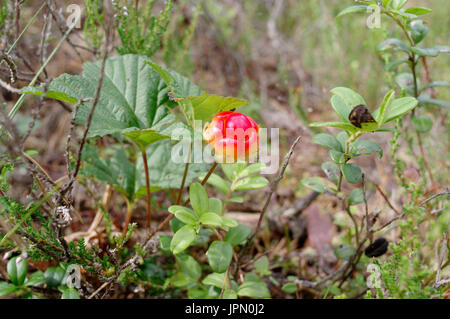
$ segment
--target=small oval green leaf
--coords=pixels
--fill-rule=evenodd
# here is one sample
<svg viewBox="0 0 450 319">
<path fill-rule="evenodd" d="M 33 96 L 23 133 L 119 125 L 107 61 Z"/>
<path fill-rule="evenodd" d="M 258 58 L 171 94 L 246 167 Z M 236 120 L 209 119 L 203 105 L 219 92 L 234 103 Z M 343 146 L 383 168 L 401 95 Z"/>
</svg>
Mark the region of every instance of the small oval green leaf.
<svg viewBox="0 0 450 319">
<path fill-rule="evenodd" d="M 342 172 L 345 179 L 350 183 L 355 184 L 359 182 L 362 176 L 362 172 L 360 167 L 355 164 L 352 163 L 348 164 L 343 164 L 341 167 Z"/>
<path fill-rule="evenodd" d="M 184 225 L 186 226 L 181 227 L 174 235 L 171 241 L 170 247 L 171 251 L 175 254 L 177 254 L 183 251 L 194 241 L 196 237 L 196 233 L 194 229 L 189 225 Z"/>
<path fill-rule="evenodd" d="M 229 227 L 229 228 L 233 228 L 238 226 L 238 222 L 237 221 L 233 219 L 228 217 L 223 216 L 221 217 L 222 221 L 222 226 Z"/>
<path fill-rule="evenodd" d="M 188 208 L 178 205 L 172 205 L 174 206 L 170 206 L 168 210 L 176 216 L 176 218 L 183 222 L 183 223 L 191 225 L 195 224 L 197 221 L 197 216 L 195 216 L 194 212 Z"/>
<path fill-rule="evenodd" d="M 415 129 L 421 133 L 425 133 L 431 130 L 431 129 L 433 125 L 433 121 L 428 115 L 424 114 L 422 115 L 414 115 L 411 119 Z"/>
<path fill-rule="evenodd" d="M 250 176 L 252 177 L 248 177 L 238 180 L 234 185 L 233 190 L 241 190 L 239 191 L 247 190 L 251 190 L 264 188 L 269 183 L 267 179 L 261 176 Z"/>
<path fill-rule="evenodd" d="M 348 199 L 348 203 L 351 207 L 351 205 L 356 205 L 362 203 L 364 200 L 363 192 L 362 189 L 358 188 L 353 190 L 352 191 L 349 195 Z"/>
<path fill-rule="evenodd" d="M 341 146 L 341 145 L 337 139 L 333 136 L 329 134 L 323 133 L 313 135 L 312 142 L 323 146 L 331 150 L 336 150 L 334 151 L 342 152 L 344 151 Z"/>
<path fill-rule="evenodd" d="M 270 298 L 270 293 L 268 289 L 266 284 L 264 282 L 260 282 L 250 281 L 251 282 L 246 282 L 241 285 L 238 290 L 237 294 L 242 297 L 261 298 Z"/>
<path fill-rule="evenodd" d="M 191 205 L 196 213 L 201 214 L 205 212 L 208 212 L 209 208 L 209 201 L 208 196 L 205 189 L 204 188 L 200 183 L 196 182 L 195 182 L 190 185 L 190 199 Z"/>
<path fill-rule="evenodd" d="M 239 225 L 229 230 L 225 236 L 225 241 L 229 242 L 232 246 L 234 246 L 242 244 L 246 241 L 251 232 L 250 228 L 246 226 L 242 225 Z"/>
<path fill-rule="evenodd" d="M 27 263 L 26 259 L 22 258 L 20 255 L 9 260 L 8 264 L 7 265 L 7 270 L 9 277 L 10 281 L 17 286 L 20 286 L 24 284 L 27 273 Z"/>
<path fill-rule="evenodd" d="M 309 177 L 311 178 L 306 178 L 302 179 L 301 183 L 305 186 L 317 192 L 322 193 L 326 192 L 328 189 L 325 185 L 325 180 L 319 177 Z"/>
<path fill-rule="evenodd" d="M 232 257 L 233 249 L 230 243 L 226 242 L 218 241 L 214 241 L 210 246 L 206 254 L 209 264 L 213 270 L 213 271 L 217 273 L 221 273 L 225 272 L 229 265 L 231 261 Z"/>
<path fill-rule="evenodd" d="M 66 290 L 65 288 L 62 294 L 61 299 L 80 299 L 80 297 L 76 289 L 74 288 L 67 288 Z"/>
<path fill-rule="evenodd" d="M 184 254 L 179 254 L 176 258 L 182 272 L 188 277 L 194 281 L 197 281 L 201 276 L 202 272 L 200 264 L 195 260 L 192 256 Z"/>
<path fill-rule="evenodd" d="M 218 288 L 222 288 L 225 278 L 225 273 L 210 273 L 212 274 L 208 274 L 203 280 L 202 283 L 205 285 L 210 285 Z"/>
<path fill-rule="evenodd" d="M 220 227 L 222 224 L 222 220 L 221 216 L 217 214 L 212 212 L 210 212 L 203 214 L 200 218 L 200 223 L 206 225 L 216 227 Z"/>
<path fill-rule="evenodd" d="M 44 272 L 44 276 L 46 284 L 51 287 L 58 287 L 61 283 L 63 279 L 65 274 L 65 270 L 60 267 L 52 266 L 51 266 Z"/>
</svg>

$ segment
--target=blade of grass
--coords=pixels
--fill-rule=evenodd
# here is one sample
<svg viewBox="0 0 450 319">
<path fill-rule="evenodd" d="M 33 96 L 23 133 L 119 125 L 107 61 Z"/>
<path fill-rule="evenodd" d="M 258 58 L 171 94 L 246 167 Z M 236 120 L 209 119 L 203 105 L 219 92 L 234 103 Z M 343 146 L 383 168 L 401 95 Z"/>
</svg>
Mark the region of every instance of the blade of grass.
<svg viewBox="0 0 450 319">
<path fill-rule="evenodd" d="M 29 84 L 29 86 L 33 86 L 40 75 L 63 43 L 69 35 L 78 22 L 76 21 L 72 25 L 66 32 L 54 49 L 48 57 L 47 59 L 38 71 L 32 80 Z M 10 119 L 13 119 L 16 114 L 19 110 L 25 100 L 26 94 L 22 94 L 16 103 L 11 110 L 8 115 Z M 80 17 L 77 18 L 80 19 Z"/>
<path fill-rule="evenodd" d="M 45 6 L 45 2 L 43 2 L 41 6 L 35 13 L 31 18 L 27 25 L 25 27 L 14 42 L 8 50 L 7 53 L 9 55 L 17 44 L 23 35 L 32 24 L 35 20 L 37 16 L 44 7 Z M 2 59 L 0 62 L 0 66 L 2 65 L 4 61 Z"/>
</svg>

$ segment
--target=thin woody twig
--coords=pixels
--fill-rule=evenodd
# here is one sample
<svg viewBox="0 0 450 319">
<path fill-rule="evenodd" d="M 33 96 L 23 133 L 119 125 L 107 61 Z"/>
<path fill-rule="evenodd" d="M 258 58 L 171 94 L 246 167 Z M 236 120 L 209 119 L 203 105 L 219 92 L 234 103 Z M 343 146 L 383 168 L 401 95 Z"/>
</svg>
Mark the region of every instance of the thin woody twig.
<svg viewBox="0 0 450 319">
<path fill-rule="evenodd" d="M 450 190 L 448 187 L 445 191 L 435 194 L 421 202 L 419 206 L 423 206 L 423 205 L 437 197 L 444 195 L 446 195 L 450 194 Z"/>
<path fill-rule="evenodd" d="M 294 142 L 291 146 L 289 151 L 285 156 L 280 170 L 278 176 L 271 182 L 270 186 L 270 190 L 265 203 L 260 213 L 259 219 L 256 227 L 252 234 L 249 237 L 245 245 L 242 249 L 237 260 L 235 270 L 235 277 L 240 268 L 240 263 L 243 256 L 248 251 L 250 246 L 254 239 L 260 227 L 263 218 L 270 202 L 270 200 L 277 187 L 279 182 L 283 178 L 285 170 L 293 153 L 295 147 L 299 142 L 302 136 L 298 136 Z"/>
<path fill-rule="evenodd" d="M 343 270 L 341 279 L 342 278 L 338 286 L 340 288 L 347 279 L 353 272 L 357 264 L 358 263 L 363 251 L 362 249 L 363 245 L 369 238 L 368 234 L 359 244 L 354 255 L 350 258 Z"/>
<path fill-rule="evenodd" d="M 72 186 L 78 174 L 80 168 L 83 149 L 92 120 L 94 112 L 98 103 L 102 86 L 104 75 L 106 60 L 108 56 L 111 49 L 112 38 L 113 34 L 108 26 L 105 28 L 106 36 L 106 42 L 104 48 L 103 57 L 101 65 L 99 78 L 95 94 L 90 112 L 87 120 L 86 125 L 80 144 L 78 151 L 77 160 L 74 171 L 72 177 L 68 183 L 64 188 L 62 192 L 63 194 L 69 190 Z"/>
<path fill-rule="evenodd" d="M 48 243 L 42 243 L 44 242 L 38 240 L 29 234 L 23 231 L 20 230 L 16 233 L 26 238 L 32 242 L 36 247 L 45 253 L 53 258 L 58 261 L 62 261 L 63 259 L 54 252 L 46 248 L 45 245 L 48 245 Z M 51 245 L 52 250 L 53 249 L 61 252 L 60 248 L 53 245 Z"/>
<path fill-rule="evenodd" d="M 343 200 L 343 206 L 344 210 L 351 220 L 354 226 L 355 230 L 355 237 L 356 245 L 358 245 L 359 241 L 359 231 L 358 224 L 355 218 L 351 212 L 350 210 L 350 206 L 347 204 L 345 200 Z"/>
<path fill-rule="evenodd" d="M 18 1 L 20 0 L 16 0 L 15 3 L 15 36 L 16 38 L 19 36 L 20 32 L 20 4 L 22 4 Z"/>
<path fill-rule="evenodd" d="M 47 40 L 50 37 L 51 33 L 51 22 L 52 20 L 49 13 L 44 13 L 43 16 L 44 20 L 44 24 L 41 33 L 41 38 L 39 46 L 39 48 L 40 62 L 42 66 L 44 64 L 46 59 L 47 59 L 47 51 L 49 43 Z M 46 79 L 48 76 L 46 69 L 44 67 L 43 72 Z M 46 94 L 42 94 L 43 97 Z"/>
<path fill-rule="evenodd" d="M 301 287 L 312 288 L 318 288 L 327 281 L 330 280 L 345 269 L 348 266 L 349 262 L 345 262 L 347 263 L 344 263 L 334 272 L 320 280 L 315 282 L 313 281 L 304 280 L 298 279 L 294 280 L 293 282 Z"/>
<path fill-rule="evenodd" d="M 437 288 L 443 285 L 450 283 L 450 278 L 441 279 L 442 264 L 443 264 L 444 259 L 447 254 L 447 245 L 446 245 L 448 240 L 447 236 L 447 232 L 444 232 L 442 236 L 442 242 L 440 251 L 439 255 L 438 252 L 437 254 L 438 248 L 436 249 L 436 253 L 438 261 L 438 265 L 436 273 L 435 282 L 434 286 Z"/>
<path fill-rule="evenodd" d="M 394 217 L 390 220 L 378 228 L 372 231 L 374 233 L 378 232 L 382 230 L 388 226 L 395 221 L 404 217 L 404 213 L 401 214 Z"/>
<path fill-rule="evenodd" d="M 83 148 L 86 141 L 87 135 L 88 132 L 91 125 L 92 120 L 95 109 L 98 103 L 100 93 L 103 80 L 105 64 L 107 56 L 105 53 L 103 60 L 102 59 L 102 64 L 100 72 L 100 77 L 98 83 L 96 92 L 92 106 L 88 117 L 87 122 L 81 141 L 78 152 L 77 161 L 74 172 L 73 177 L 75 179 L 78 173 L 81 164 L 81 160 Z"/>
<path fill-rule="evenodd" d="M 392 205 L 387 197 L 381 189 L 379 185 L 377 184 L 375 184 L 376 187 L 378 191 L 382 196 L 389 206 L 397 215 L 401 215 L 397 209 Z"/>
<path fill-rule="evenodd" d="M 21 145 L 22 151 L 23 153 L 23 147 L 25 142 L 30 135 L 35 125 L 36 120 L 38 119 L 40 110 L 44 103 L 44 99 L 43 96 L 45 96 L 47 92 L 48 88 L 48 83 L 45 83 L 43 87 L 43 93 L 39 100 L 39 102 L 36 107 L 32 109 L 32 120 L 29 122 L 27 131 L 26 132 L 23 136 L 21 140 Z"/>
<path fill-rule="evenodd" d="M 278 185 L 281 179 L 283 178 L 285 170 L 293 153 L 295 147 L 299 142 L 302 136 L 298 136 L 297 138 L 291 146 L 290 150 L 289 151 L 284 158 L 282 166 L 277 177 L 271 182 L 270 187 L 270 191 L 265 203 L 261 211 L 257 225 L 254 231 L 252 236 L 249 238 L 251 239 L 255 236 L 261 224 L 263 218 L 270 202 L 270 200 Z"/>
<path fill-rule="evenodd" d="M 111 281 L 107 281 L 105 282 L 95 291 L 86 299 L 91 299 L 107 286 L 107 285 L 111 283 Z"/>
<path fill-rule="evenodd" d="M 365 206 L 365 207 L 366 227 L 370 242 L 371 244 L 373 241 L 373 236 L 372 227 L 369 215 L 368 208 L 368 204 L 366 195 L 365 178 L 365 174 L 362 174 L 362 184 L 363 198 Z"/>
<path fill-rule="evenodd" d="M 80 99 L 75 105 L 73 109 L 72 116 L 70 124 L 69 132 L 67 136 L 66 148 L 65 153 L 66 161 L 66 165 L 67 173 L 70 181 L 72 178 L 72 171 L 70 167 L 70 144 L 75 126 L 75 121 L 79 108 L 83 103 L 88 101 L 91 100 L 90 98 L 88 99 Z"/>
<path fill-rule="evenodd" d="M 0 86 L 6 89 L 6 90 L 11 92 L 14 93 L 20 94 L 21 92 L 21 90 L 19 89 L 17 89 L 13 87 L 8 83 L 7 83 L 0 79 Z"/>
</svg>

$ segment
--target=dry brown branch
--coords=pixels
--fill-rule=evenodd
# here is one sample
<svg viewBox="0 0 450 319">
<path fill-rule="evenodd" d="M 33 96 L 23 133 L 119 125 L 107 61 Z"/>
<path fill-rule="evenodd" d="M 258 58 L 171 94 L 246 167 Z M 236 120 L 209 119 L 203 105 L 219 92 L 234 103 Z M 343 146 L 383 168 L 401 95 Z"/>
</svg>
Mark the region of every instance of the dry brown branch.
<svg viewBox="0 0 450 319">
<path fill-rule="evenodd" d="M 251 240 L 256 234 L 259 229 L 260 226 L 263 218 L 268 207 L 270 202 L 270 200 L 278 185 L 281 179 L 283 178 L 286 168 L 293 153 L 295 146 L 300 142 L 301 136 L 298 136 L 294 142 L 291 146 L 289 151 L 286 155 L 284 159 L 278 175 L 270 184 L 269 189 L 269 193 L 266 199 L 266 201 L 260 213 L 260 216 L 255 230 L 251 236 L 250 235 L 249 242 L 251 241 Z"/>
<path fill-rule="evenodd" d="M 446 190 L 442 192 L 435 194 L 421 202 L 419 206 L 422 206 L 433 199 L 443 195 L 449 195 L 450 193 L 450 189 L 448 188 L 446 188 Z"/>
<path fill-rule="evenodd" d="M 440 253 L 438 253 L 438 246 L 436 249 L 436 255 L 438 263 L 436 274 L 434 287 L 437 288 L 439 287 L 450 283 L 450 278 L 445 278 L 441 279 L 441 273 L 443 266 L 444 260 L 447 256 L 448 252 L 447 249 L 447 245 L 448 239 L 447 232 L 442 233 L 442 242 L 441 246 Z"/>
<path fill-rule="evenodd" d="M 375 184 L 376 187 L 378 191 L 382 196 L 391 209 L 398 215 L 401 215 L 401 212 L 400 214 L 396 208 L 392 205 L 387 197 L 381 189 L 381 187 L 377 184 Z"/>
</svg>

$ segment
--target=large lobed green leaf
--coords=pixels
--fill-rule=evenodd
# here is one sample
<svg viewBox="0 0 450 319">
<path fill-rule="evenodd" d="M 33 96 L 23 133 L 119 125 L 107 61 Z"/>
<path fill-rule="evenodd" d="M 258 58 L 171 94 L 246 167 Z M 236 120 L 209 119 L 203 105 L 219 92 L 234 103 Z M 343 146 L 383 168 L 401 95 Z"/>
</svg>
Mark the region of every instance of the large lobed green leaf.
<svg viewBox="0 0 450 319">
<path fill-rule="evenodd" d="M 204 92 L 202 93 L 199 88 L 193 85 L 188 79 L 183 77 L 171 70 L 167 70 L 156 64 L 148 60 L 148 63 L 164 80 L 170 90 L 170 94 L 173 100 L 177 102 L 184 114 L 187 121 L 190 126 L 194 127 L 195 120 L 200 120 L 204 122 L 210 121 L 214 115 L 220 112 L 232 110 L 244 105 L 247 104 L 247 100 L 230 97 L 224 97 Z"/>
<path fill-rule="evenodd" d="M 157 110 L 168 101 L 168 87 L 158 73 L 146 63 L 147 59 L 142 56 L 129 54 L 110 58 L 106 61 L 102 87 L 98 103 L 95 110 L 88 136 L 100 136 L 120 132 L 128 128 L 144 129 L 151 128 L 155 123 Z M 46 96 L 75 104 L 78 100 L 94 97 L 100 73 L 101 61 L 87 62 L 83 65 L 82 76 L 65 74 L 55 79 L 50 84 Z M 81 105 L 77 115 L 77 123 L 84 124 L 87 120 L 92 104 L 92 100 Z M 22 92 L 37 95 L 42 95 L 43 91 L 35 88 L 25 88 Z"/>
<path fill-rule="evenodd" d="M 169 88 L 173 99 L 183 98 L 191 96 L 199 96 L 203 93 L 201 89 L 190 81 L 189 79 L 183 76 L 172 70 L 167 70 L 160 66 L 161 65 L 156 64 L 151 61 L 147 60 L 147 64 L 155 70 L 161 77 Z"/>
<path fill-rule="evenodd" d="M 168 136 L 160 133 L 152 129 L 146 129 L 140 130 L 133 129 L 129 130 L 123 131 L 123 134 L 132 140 L 141 150 L 145 150 L 148 146 L 160 140 L 165 139 L 170 137 Z"/>
<path fill-rule="evenodd" d="M 136 166 L 128 160 L 126 152 L 122 149 L 114 150 L 111 152 L 113 153 L 111 157 L 107 157 L 99 156 L 97 148 L 87 144 L 84 149 L 82 159 L 83 157 L 84 164 L 80 173 L 85 176 L 97 178 L 99 181 L 104 182 L 113 186 L 123 195 L 129 200 L 132 201 L 135 195 L 136 173 Z"/>
<path fill-rule="evenodd" d="M 200 120 L 206 122 L 211 120 L 214 115 L 220 112 L 232 110 L 247 104 L 247 100 L 234 98 L 235 97 L 224 97 L 212 94 L 204 93 L 200 96 L 196 97 L 187 97 L 192 105 L 194 113 L 194 120 Z"/>
</svg>

